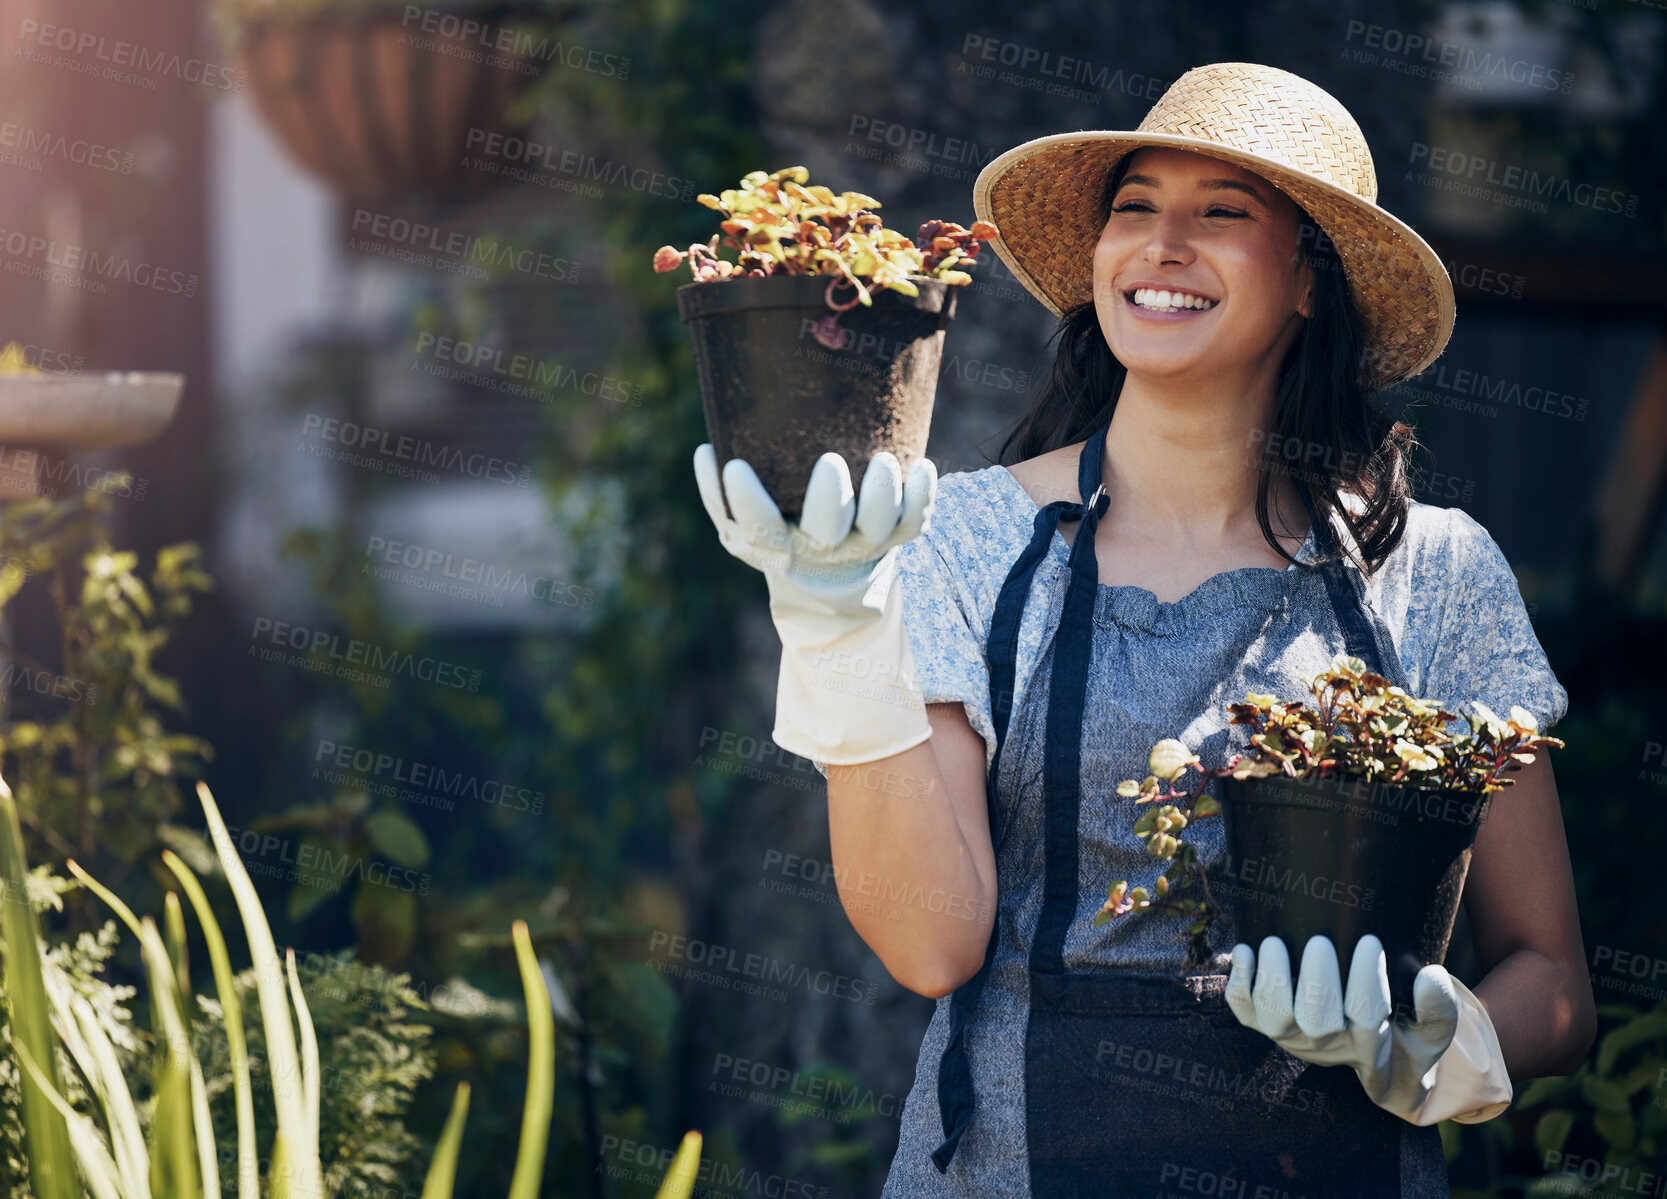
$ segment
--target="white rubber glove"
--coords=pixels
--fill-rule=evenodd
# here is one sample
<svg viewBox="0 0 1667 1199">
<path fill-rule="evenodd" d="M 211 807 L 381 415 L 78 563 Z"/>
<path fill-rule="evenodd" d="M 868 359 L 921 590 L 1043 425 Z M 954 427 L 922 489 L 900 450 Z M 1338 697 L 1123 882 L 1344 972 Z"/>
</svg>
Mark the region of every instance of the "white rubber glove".
<svg viewBox="0 0 1667 1199">
<path fill-rule="evenodd" d="M 932 734 L 902 619 L 901 591 L 895 584 L 895 549 L 928 528 L 936 493 L 936 468 L 928 458 L 917 460 L 905 481 L 897 458 L 885 450 L 874 455 L 865 471 L 861 497 L 855 499 L 847 465 L 837 452 L 822 454 L 812 471 L 799 523 L 787 522 L 747 461 L 733 458 L 723 466 L 721 490 L 714 448 L 707 442 L 695 450 L 694 467 L 703 502 L 726 551 L 764 573 L 770 597 L 770 612 L 783 645 L 773 738 L 782 748 L 823 764 L 861 764 L 890 756 L 924 742 Z"/>
<path fill-rule="evenodd" d="M 1438 964 L 1426 964 L 1414 978 L 1413 997 L 1416 1020 L 1407 1025 L 1392 1021 L 1386 956 L 1378 938 L 1366 934 L 1355 945 L 1346 995 L 1341 986 L 1336 949 L 1327 936 L 1311 936 L 1305 948 L 1293 1003 L 1290 962 L 1281 938 L 1265 937 L 1259 955 L 1243 942 L 1234 946 L 1226 999 L 1241 1024 L 1264 1033 L 1292 1055 L 1320 1065 L 1351 1065 L 1374 1103 L 1416 1125 L 1431 1125 L 1445 1119 L 1478 1124 L 1508 1109 L 1514 1094 L 1491 1019 L 1472 991 Z"/>
</svg>

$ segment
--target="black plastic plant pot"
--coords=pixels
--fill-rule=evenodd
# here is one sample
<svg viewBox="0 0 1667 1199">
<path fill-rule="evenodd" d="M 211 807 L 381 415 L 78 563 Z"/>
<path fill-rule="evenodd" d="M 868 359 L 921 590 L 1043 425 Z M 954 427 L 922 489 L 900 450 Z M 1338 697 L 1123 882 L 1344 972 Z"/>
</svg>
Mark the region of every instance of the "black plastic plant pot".
<svg viewBox="0 0 1667 1199">
<path fill-rule="evenodd" d="M 1324 933 L 1333 941 L 1345 987 L 1356 942 L 1365 934 L 1375 935 L 1384 945 L 1396 1018 L 1413 1019 L 1412 982 L 1422 965 L 1444 962 L 1475 839 L 1494 793 L 1409 788 L 1344 777 L 1308 780 L 1273 778 L 1219 781 L 1226 850 L 1220 873 L 1212 869 L 1209 886 L 1235 926 L 1235 940 L 1257 949 L 1269 934 L 1284 940 L 1294 974 L 1300 972 L 1302 954 L 1310 936 Z"/>
<path fill-rule="evenodd" d="M 749 462 L 787 520 L 798 521 L 812 467 L 823 452 L 834 451 L 844 457 L 857 492 L 870 457 L 883 449 L 896 455 L 904 471 L 925 454 L 947 325 L 955 314 L 955 285 L 921 276 L 910 276 L 920 294 L 913 298 L 888 288 L 872 289 L 872 305 L 857 305 L 837 315 L 841 335 L 817 324 L 834 313 L 825 300 L 831 276 L 753 276 L 688 284 L 676 291 L 680 314 L 691 330 L 707 428 L 720 469 L 733 457 Z M 844 303 L 856 294 L 848 285 L 839 288 L 834 301 Z"/>
</svg>

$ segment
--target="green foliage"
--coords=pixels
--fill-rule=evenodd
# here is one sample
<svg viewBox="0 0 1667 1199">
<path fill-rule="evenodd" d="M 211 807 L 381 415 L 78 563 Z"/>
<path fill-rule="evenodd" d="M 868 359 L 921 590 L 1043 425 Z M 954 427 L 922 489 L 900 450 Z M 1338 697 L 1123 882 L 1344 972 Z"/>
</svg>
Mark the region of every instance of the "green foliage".
<svg viewBox="0 0 1667 1199">
<path fill-rule="evenodd" d="M 1171 864 L 1154 883 L 1157 897 L 1120 879 L 1110 885 L 1095 926 L 1133 911 L 1162 910 L 1190 919 L 1189 933 L 1202 934 L 1216 906 L 1194 848 L 1177 835 L 1192 821 L 1220 815 L 1220 803 L 1204 791 L 1212 779 L 1349 777 L 1380 784 L 1486 793 L 1514 785 L 1503 773 L 1514 765 L 1531 763 L 1541 749 L 1564 746 L 1561 739 L 1538 734 L 1534 716 L 1518 706 L 1503 720 L 1478 700 L 1464 716 L 1469 729 L 1454 735 L 1448 725 L 1460 717 L 1442 708 L 1440 700 L 1412 697 L 1350 655 L 1337 655 L 1329 668 L 1306 680 L 1314 705 L 1254 692 L 1227 707 L 1231 723 L 1250 726 L 1249 750 L 1232 755 L 1223 766 L 1207 769 L 1183 742 L 1169 737 L 1154 744 L 1145 781 L 1123 780 L 1117 794 L 1149 807 L 1132 826 L 1151 856 Z M 1170 892 L 1195 881 L 1206 899 L 1184 898 Z M 1196 788 L 1188 792 L 1180 783 L 1189 770 L 1199 775 Z"/>
<path fill-rule="evenodd" d="M 106 921 L 96 930 L 84 930 L 72 940 L 49 947 L 45 958 L 91 1006 L 124 1067 L 135 1071 L 149 1058 L 151 1037 L 134 1025 L 127 1005 L 136 988 L 106 982 L 105 969 L 119 942 L 114 921 Z M 0 1199 L 33 1199 L 28 1179 L 24 1132 L 22 1078 L 11 1048 L 10 1000 L 0 976 Z M 76 889 L 75 883 L 40 865 L 30 872 L 27 888 L 31 907 L 37 916 L 63 910 L 63 895 Z M 57 1052 L 58 1075 L 66 1082 L 66 1095 L 78 1110 L 89 1110 L 90 1098 L 72 1070 L 69 1055 L 60 1047 Z M 6 939 L 0 934 L 0 957 L 5 953 Z"/>
<path fill-rule="evenodd" d="M 320 1064 L 319 1148 L 327 1191 L 342 1196 L 413 1192 L 421 1182 L 419 1142 L 403 1121 L 418 1085 L 433 1074 L 432 1028 L 415 1017 L 430 1008 L 410 986 L 410 976 L 356 961 L 349 949 L 326 955 L 306 954 L 297 959 L 298 977 L 318 1034 Z M 237 1127 L 230 1056 L 220 1002 L 200 995 L 196 1042 L 203 1062 L 217 1145 L 233 1145 Z M 245 1023 L 252 1087 L 257 1096 L 269 1095 L 276 1082 L 269 1062 L 253 968 L 240 972 L 235 979 Z M 257 1143 L 268 1143 L 277 1130 L 270 1106 L 260 1101 L 255 1107 Z M 237 1163 L 232 1153 L 220 1156 L 222 1187 L 229 1193 L 235 1188 Z"/>
<path fill-rule="evenodd" d="M 1644 1012 L 1628 1004 L 1602 1004 L 1597 1008 L 1601 1022 L 1610 1026 L 1597 1040 L 1595 1052 L 1571 1075 L 1536 1079 L 1518 1092 L 1514 1109 L 1539 1109 L 1532 1137 L 1541 1162 L 1551 1167 L 1565 1155 L 1602 1161 L 1610 1183 L 1583 1181 L 1583 1195 L 1638 1194 L 1642 1175 L 1659 1174 L 1667 1153 L 1667 1003 Z M 1567 1193 L 1568 1176 L 1559 1182 L 1555 1172 L 1529 1186 L 1525 1194 L 1534 1197 Z"/>
<path fill-rule="evenodd" d="M 326 1080 L 311 1010 L 292 949 L 281 968 L 269 927 L 206 785 L 197 785 L 214 844 L 240 910 L 255 965 L 236 979 L 224 968 L 223 935 L 188 867 L 176 857 L 169 861 L 202 921 L 222 989 L 218 1004 L 204 1003 L 206 1037 L 195 1036 L 182 999 L 190 992 L 181 909 L 175 897 L 168 905 L 169 947 L 149 917 L 139 920 L 120 899 L 78 868 L 76 873 L 142 941 L 157 1032 L 152 1063 L 154 1099 L 143 1122 L 118 1044 L 133 1046 L 119 1000 L 89 977 L 108 954 L 108 939 L 78 942 L 81 980 L 73 981 L 47 951 L 35 921 L 36 906 L 51 906 L 63 887 L 27 875 L 13 797 L 0 779 L 0 907 L 6 936 L 0 961 L 8 1017 L 4 1075 L 26 1119 L 5 1121 L 7 1178 L 26 1179 L 35 1199 L 118 1199 L 154 1195 L 178 1199 L 220 1199 L 218 1164 L 237 1163 L 239 1199 L 256 1197 L 255 1134 L 245 1108 L 235 1114 L 237 1153 L 215 1149 L 232 1138 L 217 1135 L 199 1053 L 223 1043 L 233 1074 L 243 1073 L 241 1009 L 251 1001 L 262 1006 L 248 1061 L 265 1063 L 275 1120 L 264 1126 L 271 1144 L 267 1182 L 274 1197 L 379 1194 L 400 1181 L 414 1141 L 397 1120 L 415 1085 L 433 1070 L 423 1048 L 428 1030 L 403 1021 L 421 1003 L 404 978 L 352 966 L 342 957 L 323 960 L 313 974 L 322 1012 L 333 1003 L 354 1009 L 324 1043 L 342 1084 Z M 532 1199 L 538 1192 L 552 1111 L 554 1038 L 551 1000 L 524 921 L 515 921 L 511 933 L 529 1016 L 527 1093 L 511 1199 Z M 462 1089 L 423 1189 L 425 1199 L 449 1199 L 466 1108 Z M 660 1190 L 664 1199 L 687 1199 L 700 1137 L 690 1133 Z M 326 1106 L 340 1106 L 335 1143 L 322 1139 Z M 78 1079 L 97 1103 L 79 1102 Z M 211 1033 L 216 1015 L 222 1019 L 220 1038 Z M 333 1150 L 321 1166 L 320 1145 Z"/>
<path fill-rule="evenodd" d="M 0 760 L 13 782 L 32 858 L 60 861 L 71 855 L 92 866 L 106 853 L 130 864 L 155 851 L 159 827 L 181 809 L 180 780 L 199 777 L 212 749 L 203 739 L 169 730 L 167 716 L 184 711 L 177 681 L 156 669 L 156 657 L 168 641 L 168 624 L 190 614 L 193 594 L 212 589 L 197 546 L 187 542 L 160 549 L 147 582 L 139 576 L 137 554 L 113 549 L 107 531 L 113 488 L 125 487 L 127 475 L 111 475 L 108 484 L 62 500 L 37 498 L 0 505 L 0 613 L 29 580 L 38 580 L 49 590 L 59 619 L 59 663 L 45 664 L 7 645 L 5 677 L 0 680 Z M 58 713 L 40 718 L 15 717 L 13 696 L 27 690 L 50 698 Z"/>
</svg>

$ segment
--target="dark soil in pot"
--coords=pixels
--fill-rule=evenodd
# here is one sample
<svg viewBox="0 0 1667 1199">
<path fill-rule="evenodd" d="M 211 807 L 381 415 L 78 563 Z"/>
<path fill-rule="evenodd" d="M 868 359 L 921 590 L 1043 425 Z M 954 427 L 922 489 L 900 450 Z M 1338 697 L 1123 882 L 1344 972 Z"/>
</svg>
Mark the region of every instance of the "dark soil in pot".
<svg viewBox="0 0 1667 1199">
<path fill-rule="evenodd" d="M 679 312 L 691 329 L 707 427 L 720 469 L 736 456 L 750 463 L 787 520 L 798 521 L 812 467 L 830 449 L 844 456 L 857 494 L 869 459 L 881 449 L 895 453 L 905 473 L 925 453 L 946 330 L 955 310 L 955 286 L 921 276 L 910 277 L 921 293 L 913 298 L 889 289 L 872 290 L 872 306 L 855 306 L 837 316 L 845 332 L 843 346 L 832 349 L 816 336 L 816 322 L 833 314 L 825 301 L 829 276 L 768 276 L 691 283 L 678 289 Z M 834 296 L 842 303 L 856 293 L 844 286 Z"/>
<path fill-rule="evenodd" d="M 1265 935 L 1282 937 L 1296 972 L 1309 937 L 1324 933 L 1334 942 L 1345 987 L 1355 945 L 1362 934 L 1375 934 L 1384 945 L 1396 1018 L 1413 1019 L 1412 982 L 1422 965 L 1444 961 L 1477 832 L 1494 793 L 1416 789 L 1345 778 L 1302 780 L 1276 778 L 1219 781 L 1227 850 L 1221 868 L 1210 872 L 1210 886 L 1234 924 L 1235 939 L 1257 949 Z"/>
</svg>

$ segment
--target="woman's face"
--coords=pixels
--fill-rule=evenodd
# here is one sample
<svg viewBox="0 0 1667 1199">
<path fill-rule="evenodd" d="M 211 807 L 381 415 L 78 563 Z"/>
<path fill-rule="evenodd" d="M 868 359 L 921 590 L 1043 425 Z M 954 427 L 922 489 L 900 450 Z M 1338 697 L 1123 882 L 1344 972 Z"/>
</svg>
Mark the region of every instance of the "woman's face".
<svg viewBox="0 0 1667 1199">
<path fill-rule="evenodd" d="M 1298 254 L 1298 207 L 1264 178 L 1218 159 L 1170 148 L 1145 148 L 1134 152 L 1093 256 L 1094 295 L 1099 322 L 1111 351 L 1132 373 L 1157 378 L 1241 377 L 1277 367 L 1310 310 L 1310 274 Z"/>
</svg>

